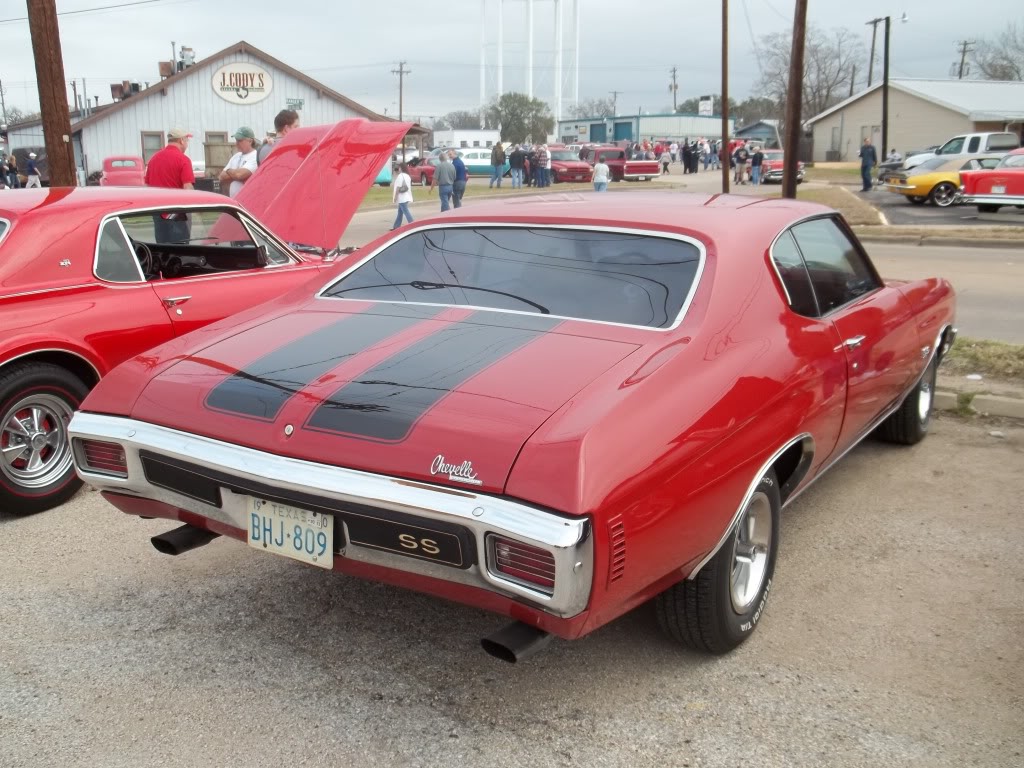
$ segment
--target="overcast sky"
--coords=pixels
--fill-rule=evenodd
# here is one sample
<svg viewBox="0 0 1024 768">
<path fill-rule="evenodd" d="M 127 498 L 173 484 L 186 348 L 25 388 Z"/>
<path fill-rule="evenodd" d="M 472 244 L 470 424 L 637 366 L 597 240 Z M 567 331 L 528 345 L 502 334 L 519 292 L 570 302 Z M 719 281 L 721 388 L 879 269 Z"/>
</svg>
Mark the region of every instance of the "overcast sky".
<svg viewBox="0 0 1024 768">
<path fill-rule="evenodd" d="M 364 0 L 157 0 L 133 7 L 60 16 L 61 39 L 66 77 L 87 81 L 89 94 L 110 102 L 110 82 L 158 80 L 157 61 L 170 57 L 171 41 L 193 47 L 198 60 L 243 39 L 377 112 L 398 113 L 398 77 L 390 73 L 400 59 L 406 59 L 405 118 L 430 118 L 457 109 L 476 109 L 480 99 L 481 0 L 447 0 L 440 4 L 411 0 L 368 2 Z M 679 67 L 679 99 L 719 91 L 720 4 L 714 0 L 687 2 L 680 0 L 581 0 L 580 99 L 603 98 L 617 90 L 619 113 L 656 112 L 672 105 L 669 68 Z M 808 23 L 823 28 L 846 26 L 870 44 L 871 27 L 864 23 L 874 17 L 892 15 L 891 76 L 947 78 L 961 39 L 975 40 L 996 34 L 1005 20 L 1024 20 L 1021 0 L 983 0 L 984 13 L 967 11 L 964 3 L 951 0 L 809 0 Z M 765 34 L 792 28 L 793 0 L 730 0 L 730 91 L 740 100 L 753 92 L 759 73 L 755 41 Z M 28 22 L 6 20 L 26 15 L 26 0 L 0 0 L 0 71 L 8 105 L 34 110 L 38 103 Z M 554 0 L 534 0 L 534 94 L 552 104 L 554 100 L 555 61 Z M 526 90 L 526 0 L 504 0 L 504 90 Z M 486 0 L 486 55 L 490 66 L 497 61 L 499 0 Z M 569 105 L 573 90 L 569 66 L 573 42 L 572 0 L 562 0 L 565 30 L 565 104 Z M 132 0 L 56 0 L 59 13 L 128 2 Z M 487 97 L 496 91 L 495 67 L 488 66 Z M 879 63 L 883 29 L 879 24 Z M 896 21 L 905 11 L 908 23 Z"/>
</svg>

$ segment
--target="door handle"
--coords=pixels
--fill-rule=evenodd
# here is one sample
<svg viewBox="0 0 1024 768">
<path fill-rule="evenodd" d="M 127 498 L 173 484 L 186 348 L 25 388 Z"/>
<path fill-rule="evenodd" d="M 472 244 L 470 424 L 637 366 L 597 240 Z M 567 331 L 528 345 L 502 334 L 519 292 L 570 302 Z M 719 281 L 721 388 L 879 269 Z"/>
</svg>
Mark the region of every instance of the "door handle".
<svg viewBox="0 0 1024 768">
<path fill-rule="evenodd" d="M 180 296 L 176 297 L 165 297 L 161 299 L 164 305 L 169 308 L 182 304 L 190 300 L 191 296 Z"/>
<path fill-rule="evenodd" d="M 848 349 L 855 349 L 861 345 L 865 341 L 866 337 L 865 335 L 858 335 L 844 340 L 843 345 Z"/>
</svg>

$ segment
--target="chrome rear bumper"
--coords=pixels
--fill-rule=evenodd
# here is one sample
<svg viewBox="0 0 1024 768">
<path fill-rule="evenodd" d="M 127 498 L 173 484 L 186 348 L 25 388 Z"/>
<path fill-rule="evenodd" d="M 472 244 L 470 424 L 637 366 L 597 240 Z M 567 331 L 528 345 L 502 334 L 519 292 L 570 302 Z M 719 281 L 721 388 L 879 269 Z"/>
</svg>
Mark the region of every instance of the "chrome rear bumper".
<svg viewBox="0 0 1024 768">
<path fill-rule="evenodd" d="M 590 519 L 561 515 L 498 497 L 284 457 L 126 418 L 77 412 L 69 425 L 79 476 L 100 490 L 161 502 L 242 531 L 248 531 L 247 497 L 234 488 L 270 489 L 285 499 L 315 496 L 318 505 L 338 511 L 343 526 L 346 510 L 356 506 L 364 517 L 378 510 L 383 520 L 390 513 L 467 530 L 475 544 L 476 560 L 461 568 L 355 544 L 346 534 L 347 546 L 335 556 L 486 589 L 524 602 L 563 619 L 577 615 L 587 607 L 594 573 L 593 540 Z M 555 585 L 550 594 L 497 573 L 487 542 L 488 533 L 507 537 L 552 552 L 555 565 Z M 142 454 L 194 467 L 195 476 L 205 484 L 220 482 L 218 505 L 149 481 Z M 126 456 L 128 475 L 126 479 L 86 468 L 78 442 L 85 438 L 121 444 Z"/>
</svg>

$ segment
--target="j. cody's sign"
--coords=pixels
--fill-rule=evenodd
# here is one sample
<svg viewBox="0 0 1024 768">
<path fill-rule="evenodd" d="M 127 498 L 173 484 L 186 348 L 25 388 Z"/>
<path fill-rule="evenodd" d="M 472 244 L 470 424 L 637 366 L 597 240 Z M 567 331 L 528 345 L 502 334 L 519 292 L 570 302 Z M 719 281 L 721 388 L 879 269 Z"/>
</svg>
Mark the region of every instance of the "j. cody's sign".
<svg viewBox="0 0 1024 768">
<path fill-rule="evenodd" d="M 212 84 L 215 91 L 220 97 L 233 104 L 251 104 L 261 101 L 269 96 L 273 87 L 273 81 L 270 73 L 257 65 L 243 62 L 226 64 L 215 72 L 212 79 Z"/>
</svg>

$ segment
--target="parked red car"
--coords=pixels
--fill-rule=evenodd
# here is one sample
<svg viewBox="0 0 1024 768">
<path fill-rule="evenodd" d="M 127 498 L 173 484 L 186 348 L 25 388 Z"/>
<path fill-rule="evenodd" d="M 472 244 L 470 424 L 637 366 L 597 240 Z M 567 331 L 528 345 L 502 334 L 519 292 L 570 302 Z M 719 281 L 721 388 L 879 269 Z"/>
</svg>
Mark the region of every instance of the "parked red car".
<svg viewBox="0 0 1024 768">
<path fill-rule="evenodd" d="M 956 202 L 976 205 L 979 212 L 986 213 L 994 213 L 1004 206 L 1013 205 L 1019 208 L 1024 207 L 1024 147 L 1010 151 L 1001 161 L 996 168 L 985 170 L 961 171 L 960 176 L 961 185 Z"/>
<path fill-rule="evenodd" d="M 761 178 L 763 182 L 782 182 L 784 170 L 784 152 L 781 150 L 763 150 L 764 157 L 762 163 Z M 805 175 L 805 167 L 803 161 L 798 161 L 797 166 L 797 183 L 802 183 Z"/>
<path fill-rule="evenodd" d="M 104 159 L 102 174 L 100 178 L 100 186 L 145 186 L 145 164 L 142 157 L 124 156 L 116 156 Z"/>
<path fill-rule="evenodd" d="M 657 160 L 627 160 L 625 150 L 617 146 L 611 145 L 584 146 L 580 152 L 580 159 L 592 167 L 600 157 L 609 167 L 612 181 L 649 181 L 660 175 L 661 169 Z"/>
<path fill-rule="evenodd" d="M 408 168 L 409 175 L 412 183 L 424 186 L 429 186 L 432 182 L 434 172 L 437 166 L 440 162 L 438 156 L 432 156 L 425 158 L 417 158 L 413 163 L 409 163 Z"/>
<path fill-rule="evenodd" d="M 53 188 L 0 196 L 0 509 L 21 514 L 42 510 L 67 500 L 80 485 L 73 469 L 66 425 L 88 391 L 116 365 L 156 345 L 283 294 L 314 277 L 329 264 L 341 234 L 394 145 L 409 124 L 353 121 L 292 131 L 247 182 L 237 201 L 213 193 L 145 188 Z M 366 162 L 339 162 L 354 152 L 366 155 Z M 335 175 L 337 183 L 321 184 L 321 176 Z M 301 252 L 288 244 L 303 243 Z"/>
<path fill-rule="evenodd" d="M 593 177 L 593 169 L 590 164 L 579 159 L 578 153 L 564 147 L 549 147 L 551 158 L 551 178 L 554 183 L 565 182 L 591 182 Z"/>
<path fill-rule="evenodd" d="M 121 511 L 185 524 L 152 540 L 159 551 L 176 555 L 223 535 L 273 555 L 443 597 L 508 616 L 514 623 L 484 640 L 486 650 L 509 661 L 526 657 L 551 637 L 579 638 L 652 598 L 666 633 L 687 646 L 721 654 L 747 639 L 764 616 L 779 548 L 780 510 L 869 433 L 910 445 L 928 432 L 937 365 L 954 338 L 954 294 L 945 279 L 883 282 L 855 236 L 836 211 L 800 201 L 715 195 L 599 195 L 580 206 L 526 198 L 463 207 L 389 233 L 338 264 L 330 275 L 265 305 L 132 359 L 108 375 L 85 400 L 70 427 L 78 471 Z"/>
</svg>

